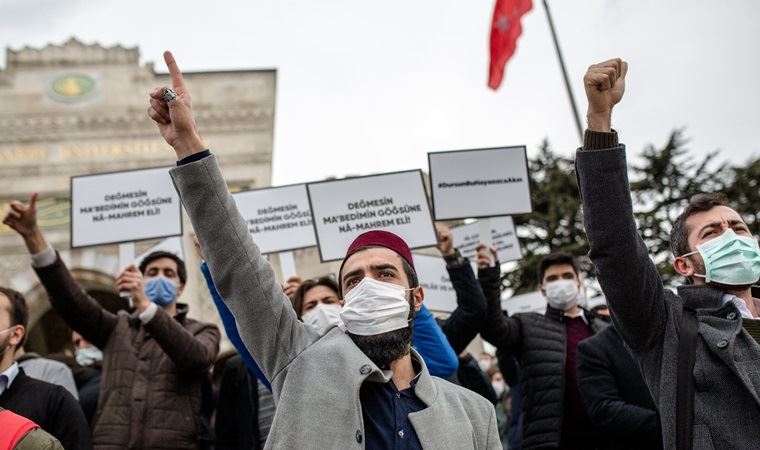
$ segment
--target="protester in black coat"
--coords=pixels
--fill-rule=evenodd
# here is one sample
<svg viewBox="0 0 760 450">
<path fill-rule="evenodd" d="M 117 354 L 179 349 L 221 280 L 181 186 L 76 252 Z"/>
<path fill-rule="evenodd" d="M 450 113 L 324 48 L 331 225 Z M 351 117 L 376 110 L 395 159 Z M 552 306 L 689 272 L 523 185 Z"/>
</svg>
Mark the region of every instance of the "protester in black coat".
<svg viewBox="0 0 760 450">
<path fill-rule="evenodd" d="M 511 404 L 510 413 L 508 419 L 508 450 L 522 450 L 523 422 L 523 399 L 520 368 L 518 360 L 515 356 L 498 349 L 496 354 L 500 370 L 506 382 L 510 386 Z M 500 264 L 496 253 L 486 248 L 485 244 L 479 244 L 477 248 L 478 252 L 477 262 L 478 266 L 478 280 L 481 286 L 488 305 L 491 305 L 491 310 L 495 315 L 501 304 L 501 273 Z"/>
<path fill-rule="evenodd" d="M 608 325 L 589 312 L 576 306 L 579 297 L 576 292 L 570 307 L 563 310 L 548 305 L 545 314 L 529 313 L 520 313 L 507 317 L 502 312 L 500 300 L 492 296 L 487 296 L 487 315 L 481 329 L 481 336 L 496 347 L 499 354 L 516 356 L 522 374 L 523 426 L 522 447 L 527 450 L 540 449 L 596 449 L 596 436 L 577 389 L 575 356 L 578 342 L 589 335 L 596 333 Z M 580 279 L 576 261 L 570 254 L 558 253 L 543 258 L 539 264 L 539 286 L 544 289 L 559 278 L 572 282 L 579 292 Z M 545 294 L 549 302 L 553 301 L 549 294 Z"/>
<path fill-rule="evenodd" d="M 17 349 L 24 345 L 29 314 L 25 299 L 22 294 L 14 290 L 0 286 L 0 406 L 39 425 L 42 429 L 57 438 L 66 449 L 87 450 L 92 448 L 89 426 L 77 400 L 63 387 L 28 377 L 24 371 L 14 359 Z"/>
<path fill-rule="evenodd" d="M 579 344 L 577 367 L 579 388 L 585 405 L 595 427 L 608 438 L 608 449 L 655 449 L 662 448 L 662 440 L 659 417 L 650 393 L 644 382 L 640 368 L 624 345 L 622 339 L 614 327 L 611 326 Z"/>
<path fill-rule="evenodd" d="M 448 318 L 438 322 L 456 355 L 460 355 L 477 335 L 485 314 L 486 304 L 483 292 L 468 260 L 462 256 L 458 249 L 453 246 L 453 237 L 449 228 L 441 224 L 436 224 L 438 242 L 437 246 L 444 259 L 451 283 L 456 293 L 457 307 Z"/>
<path fill-rule="evenodd" d="M 494 404 L 498 404 L 498 399 L 496 394 L 487 375 L 480 368 L 476 359 L 471 354 L 467 353 L 459 358 L 459 365 L 457 373 L 457 378 L 458 384 L 479 394 Z"/>
<path fill-rule="evenodd" d="M 88 450 L 92 448 L 90 431 L 89 426 L 79 404 L 70 393 L 62 387 L 31 378 L 25 375 L 23 369 L 19 369 L 18 373 L 9 388 L 0 395 L 0 406 L 37 423 L 41 428 L 57 438 L 66 449 Z"/>
<path fill-rule="evenodd" d="M 261 449 L 266 439 L 266 434 L 262 435 L 259 420 L 259 398 L 257 385 L 258 381 L 250 372 L 239 355 L 235 355 L 228 360 L 225 366 L 222 377 L 217 408 L 215 429 L 216 439 L 215 450 L 224 450 L 243 449 L 254 450 Z M 268 420 L 267 429 L 271 423 L 271 416 Z"/>
</svg>

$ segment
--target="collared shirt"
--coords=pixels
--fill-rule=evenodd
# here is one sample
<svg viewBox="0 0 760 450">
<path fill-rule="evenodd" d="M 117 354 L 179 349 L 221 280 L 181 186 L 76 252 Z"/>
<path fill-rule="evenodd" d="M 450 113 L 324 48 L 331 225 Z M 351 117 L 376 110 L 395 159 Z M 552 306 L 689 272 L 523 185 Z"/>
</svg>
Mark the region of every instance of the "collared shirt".
<svg viewBox="0 0 760 450">
<path fill-rule="evenodd" d="M 760 319 L 753 317 L 745 301 L 732 294 L 724 293 L 722 300 L 724 305 L 730 302 L 736 306 L 742 317 L 742 326 L 759 345 L 760 343 Z"/>
<path fill-rule="evenodd" d="M 10 367 L 0 374 L 0 395 L 2 395 L 12 384 L 19 372 L 19 366 L 15 361 Z"/>
<path fill-rule="evenodd" d="M 418 399 L 414 391 L 419 375 L 419 371 L 417 375 L 412 381 L 410 388 L 399 391 L 392 381 L 385 383 L 366 381 L 361 386 L 360 393 L 366 441 L 365 448 L 369 450 L 381 449 L 396 450 L 421 450 L 422 446 L 409 419 L 409 414 L 425 409 L 426 405 Z"/>
<path fill-rule="evenodd" d="M 587 319 L 582 308 L 579 307 L 574 314 L 571 314 L 567 312 L 563 312 L 564 316 L 573 319 L 579 317 L 581 317 L 584 323 L 589 324 Z"/>
<path fill-rule="evenodd" d="M 737 307 L 742 317 L 746 319 L 755 319 L 752 315 L 746 304 L 744 300 L 732 294 L 724 293 L 722 299 L 724 305 L 730 302 L 734 303 Z"/>
</svg>

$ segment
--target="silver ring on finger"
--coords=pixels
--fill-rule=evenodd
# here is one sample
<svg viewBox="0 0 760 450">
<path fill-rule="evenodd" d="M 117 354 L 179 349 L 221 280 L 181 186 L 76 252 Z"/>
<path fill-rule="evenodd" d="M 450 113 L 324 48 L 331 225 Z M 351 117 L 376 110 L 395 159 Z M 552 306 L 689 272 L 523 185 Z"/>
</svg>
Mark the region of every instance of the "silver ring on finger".
<svg viewBox="0 0 760 450">
<path fill-rule="evenodd" d="M 167 103 L 171 102 L 177 99 L 177 95 L 171 88 L 167 88 L 164 93 L 163 98 Z"/>
</svg>

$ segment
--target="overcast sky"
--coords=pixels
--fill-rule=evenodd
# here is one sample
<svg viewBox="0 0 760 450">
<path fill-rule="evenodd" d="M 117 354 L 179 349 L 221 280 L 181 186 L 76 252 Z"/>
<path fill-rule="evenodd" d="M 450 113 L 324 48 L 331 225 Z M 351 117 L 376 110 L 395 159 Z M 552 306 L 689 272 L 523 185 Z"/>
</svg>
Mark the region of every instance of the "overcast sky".
<svg viewBox="0 0 760 450">
<path fill-rule="evenodd" d="M 43 46 L 50 42 L 60 44 L 73 35 L 86 43 L 139 45 L 142 61 L 156 61 L 156 68 L 163 68 L 161 51 L 171 48 L 183 70 L 278 68 L 278 81 L 274 151 L 274 184 L 285 184 L 337 176 L 427 167 L 427 152 L 432 151 L 525 144 L 532 153 L 546 136 L 557 151 L 570 155 L 579 143 L 541 0 L 525 18 L 517 52 L 508 65 L 502 88 L 495 93 L 487 88 L 488 38 L 494 1 L 392 0 L 377 2 L 343 0 L 160 1 L 0 0 L 0 47 Z M 579 0 L 550 2 L 581 115 L 586 106 L 581 79 L 588 64 L 619 55 L 630 62 L 626 96 L 614 114 L 614 124 L 631 151 L 639 152 L 648 143 L 663 144 L 673 127 L 684 127 L 691 140 L 688 148 L 699 155 L 721 147 L 722 157 L 737 165 L 760 153 L 758 140 L 760 91 L 757 87 L 760 1 Z"/>
</svg>

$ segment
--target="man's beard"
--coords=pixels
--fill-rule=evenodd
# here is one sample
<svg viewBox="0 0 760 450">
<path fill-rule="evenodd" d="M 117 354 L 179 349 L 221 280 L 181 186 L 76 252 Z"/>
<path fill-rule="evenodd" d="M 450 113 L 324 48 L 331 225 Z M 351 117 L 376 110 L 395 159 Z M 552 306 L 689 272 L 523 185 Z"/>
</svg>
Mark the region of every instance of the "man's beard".
<svg viewBox="0 0 760 450">
<path fill-rule="evenodd" d="M 359 335 L 353 334 L 347 331 L 348 335 L 365 355 L 369 357 L 380 369 L 389 369 L 390 363 L 401 358 L 410 353 L 412 334 L 412 322 L 408 322 L 410 324 L 403 328 L 375 335 Z M 410 302 L 410 309 L 409 320 L 413 319 L 415 312 L 413 302 Z"/>
<path fill-rule="evenodd" d="M 362 351 L 368 357 L 381 369 L 388 369 L 391 362 L 401 358 L 410 352 L 412 331 L 410 326 L 400 329 L 376 335 L 365 336 L 361 335 L 356 335 L 349 332 L 347 334 Z"/>
<path fill-rule="evenodd" d="M 728 293 L 735 293 L 745 291 L 751 288 L 755 283 L 746 284 L 742 285 L 731 285 L 718 282 L 714 281 L 709 281 L 711 282 L 706 282 L 707 285 Z M 692 259 L 694 264 L 694 268 L 695 272 L 703 275 L 706 274 L 706 269 L 702 260 Z M 704 279 L 704 277 L 696 277 L 700 278 Z"/>
</svg>

